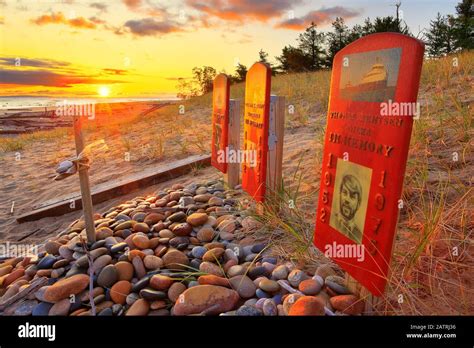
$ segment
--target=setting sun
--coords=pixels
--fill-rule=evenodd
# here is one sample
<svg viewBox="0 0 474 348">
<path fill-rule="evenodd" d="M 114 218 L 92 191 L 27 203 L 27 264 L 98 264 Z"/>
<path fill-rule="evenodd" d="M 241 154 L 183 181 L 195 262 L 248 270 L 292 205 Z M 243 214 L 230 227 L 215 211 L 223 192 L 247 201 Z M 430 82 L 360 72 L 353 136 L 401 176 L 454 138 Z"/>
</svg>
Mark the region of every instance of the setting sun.
<svg viewBox="0 0 474 348">
<path fill-rule="evenodd" d="M 102 97 L 108 97 L 110 93 L 110 88 L 106 86 L 101 86 L 98 90 L 98 94 Z"/>
</svg>

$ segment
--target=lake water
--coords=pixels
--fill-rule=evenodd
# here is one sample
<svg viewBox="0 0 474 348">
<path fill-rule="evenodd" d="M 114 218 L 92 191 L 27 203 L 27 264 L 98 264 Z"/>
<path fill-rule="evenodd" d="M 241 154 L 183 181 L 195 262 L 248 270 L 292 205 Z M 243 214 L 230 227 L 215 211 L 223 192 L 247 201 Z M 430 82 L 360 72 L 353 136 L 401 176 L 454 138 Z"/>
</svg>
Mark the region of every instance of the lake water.
<svg viewBox="0 0 474 348">
<path fill-rule="evenodd" d="M 131 102 L 144 102 L 151 101 L 149 102 L 168 101 L 179 100 L 179 99 L 170 95 L 170 96 L 143 98 L 63 98 L 41 97 L 21 96 L 23 97 L 10 97 L 12 96 L 4 97 L 0 96 L 0 109 L 4 110 L 7 109 L 24 109 L 42 107 L 54 107 L 59 102 L 63 103 L 67 99 L 68 104 L 79 103 L 108 103 Z"/>
</svg>

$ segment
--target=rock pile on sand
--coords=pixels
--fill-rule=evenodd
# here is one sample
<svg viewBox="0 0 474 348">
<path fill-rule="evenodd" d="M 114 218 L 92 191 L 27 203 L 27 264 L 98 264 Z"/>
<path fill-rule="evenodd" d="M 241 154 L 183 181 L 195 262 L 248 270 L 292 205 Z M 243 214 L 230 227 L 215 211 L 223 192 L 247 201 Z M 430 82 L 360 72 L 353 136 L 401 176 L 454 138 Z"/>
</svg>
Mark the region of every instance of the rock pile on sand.
<svg viewBox="0 0 474 348">
<path fill-rule="evenodd" d="M 204 184 L 176 185 L 151 197 L 138 197 L 95 217 L 96 242 L 88 245 L 85 241 L 84 221 L 77 221 L 64 233 L 44 245 L 45 251 L 34 257 L 19 257 L 10 259 L 0 264 L 0 305 L 16 296 L 21 298 L 4 308 L 3 315 L 60 315 L 83 316 L 94 314 L 107 316 L 132 315 L 227 315 L 260 316 L 359 314 L 364 310 L 364 302 L 353 295 L 344 285 L 344 281 L 329 264 L 322 264 L 313 276 L 273 256 L 267 245 L 253 241 L 248 235 L 251 230 L 262 228 L 261 224 L 238 208 L 240 190 L 225 190 L 221 183 L 215 181 Z M 44 276 L 45 285 L 23 297 L 18 296 L 36 281 Z"/>
</svg>

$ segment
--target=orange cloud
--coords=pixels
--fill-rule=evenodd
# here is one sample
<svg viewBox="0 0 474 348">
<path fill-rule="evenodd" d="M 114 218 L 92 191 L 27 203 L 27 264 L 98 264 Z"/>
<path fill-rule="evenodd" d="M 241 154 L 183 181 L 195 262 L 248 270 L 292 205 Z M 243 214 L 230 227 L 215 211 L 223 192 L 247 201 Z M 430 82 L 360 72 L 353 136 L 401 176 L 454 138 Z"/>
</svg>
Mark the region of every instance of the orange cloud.
<svg viewBox="0 0 474 348">
<path fill-rule="evenodd" d="M 253 0 L 216 0 L 202 1 L 188 0 L 187 5 L 208 15 L 222 19 L 222 20 L 243 22 L 249 20 L 255 20 L 264 22 L 272 18 L 279 17 L 302 2 L 302 0 L 261 0 L 257 1 Z"/>
<path fill-rule="evenodd" d="M 127 7 L 131 9 L 135 9 L 141 6 L 142 1 L 140 0 L 123 0 L 123 2 Z"/>
<path fill-rule="evenodd" d="M 183 26 L 180 25 L 171 21 L 158 21 L 153 18 L 146 18 L 142 19 L 136 20 L 131 20 L 127 21 L 124 25 L 130 32 L 137 36 L 148 36 L 161 35 L 170 33 L 183 31 Z"/>
<path fill-rule="evenodd" d="M 295 30 L 302 30 L 306 28 L 313 22 L 317 25 L 323 25 L 328 24 L 335 20 L 336 17 L 342 17 L 347 20 L 360 14 L 359 12 L 351 9 L 347 9 L 340 6 L 335 6 L 337 7 L 325 8 L 309 12 L 305 16 L 298 18 L 289 19 L 278 24 L 274 27 Z"/>
<path fill-rule="evenodd" d="M 30 20 L 34 23 L 38 25 L 57 24 L 64 24 L 73 27 L 77 28 L 94 29 L 96 28 L 96 24 L 94 22 L 87 19 L 83 17 L 78 17 L 70 19 L 67 19 L 61 11 L 57 13 L 53 13 L 50 15 L 43 15 L 35 19 Z"/>
</svg>

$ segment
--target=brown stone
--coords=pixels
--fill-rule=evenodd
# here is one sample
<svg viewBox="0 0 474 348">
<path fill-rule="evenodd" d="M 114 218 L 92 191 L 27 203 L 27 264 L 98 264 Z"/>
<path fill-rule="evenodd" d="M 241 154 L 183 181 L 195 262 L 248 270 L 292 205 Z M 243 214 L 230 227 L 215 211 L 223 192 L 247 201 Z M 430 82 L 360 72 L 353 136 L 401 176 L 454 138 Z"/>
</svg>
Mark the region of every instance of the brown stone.
<svg viewBox="0 0 474 348">
<path fill-rule="evenodd" d="M 60 248 L 62 244 L 61 244 L 56 241 L 51 241 L 50 239 L 45 245 L 45 249 L 48 254 L 57 255 L 59 254 L 59 248 Z"/>
<path fill-rule="evenodd" d="M 220 232 L 229 233 L 233 233 L 236 229 L 236 225 L 233 219 L 228 219 L 230 220 L 225 220 L 221 222 L 218 226 L 218 228 Z"/>
<path fill-rule="evenodd" d="M 78 274 L 70 277 L 62 279 L 50 286 L 46 289 L 44 295 L 44 299 L 48 302 L 56 302 L 66 298 L 73 294 L 76 295 L 83 291 L 89 284 L 89 276 L 84 274 Z"/>
<path fill-rule="evenodd" d="M 289 312 L 291 308 L 297 300 L 303 296 L 303 295 L 294 293 L 296 294 L 290 294 L 284 298 L 283 303 L 283 310 L 285 314 L 285 315 L 289 315 Z"/>
<path fill-rule="evenodd" d="M 306 295 L 315 295 L 320 291 L 322 286 L 317 280 L 313 279 L 308 279 L 304 280 L 299 284 L 298 289 Z"/>
<path fill-rule="evenodd" d="M 142 260 L 146 255 L 143 251 L 135 249 L 136 250 L 131 250 L 129 253 L 128 259 L 131 261 L 136 257 L 140 257 Z"/>
<path fill-rule="evenodd" d="M 211 227 L 203 227 L 198 231 L 197 236 L 197 237 L 200 241 L 204 242 L 208 242 L 212 241 L 216 233 Z"/>
<path fill-rule="evenodd" d="M 221 277 L 225 276 L 223 269 L 222 269 L 217 265 L 213 263 L 205 261 L 201 263 L 199 267 L 199 270 L 204 273 L 211 274 Z"/>
<path fill-rule="evenodd" d="M 213 243 L 208 243 L 204 245 L 205 248 L 209 250 L 216 248 L 223 248 L 223 249 L 225 248 L 224 244 L 217 242 L 211 242 Z"/>
<path fill-rule="evenodd" d="M 3 279 L 3 287 L 6 287 L 11 284 L 18 279 L 23 276 L 24 276 L 25 272 L 26 271 L 22 268 L 21 268 L 13 271 L 9 274 Z"/>
<path fill-rule="evenodd" d="M 103 255 L 94 260 L 93 264 L 93 268 L 96 273 L 100 271 L 102 268 L 111 263 L 112 259 L 113 258 L 109 255 Z"/>
<path fill-rule="evenodd" d="M 172 231 L 173 231 L 173 234 L 177 236 L 189 236 L 189 235 L 192 231 L 192 226 L 188 223 L 181 223 L 176 225 L 175 225 Z"/>
<path fill-rule="evenodd" d="M 164 238 L 172 238 L 176 236 L 168 229 L 163 229 L 158 233 L 159 237 Z"/>
<path fill-rule="evenodd" d="M 103 301 L 96 305 L 96 313 L 98 313 L 107 308 L 109 308 L 113 306 L 114 302 L 112 301 Z"/>
<path fill-rule="evenodd" d="M 160 243 L 159 239 L 158 237 L 154 237 L 149 240 L 149 249 L 155 249 Z"/>
<path fill-rule="evenodd" d="M 203 275 L 198 278 L 198 281 L 200 285 L 212 285 L 221 286 L 229 288 L 231 288 L 231 284 L 229 280 L 227 278 L 215 276 L 215 275 L 210 274 L 208 275 Z"/>
<path fill-rule="evenodd" d="M 229 260 L 223 265 L 224 272 L 225 271 L 227 273 L 229 269 L 233 266 L 238 265 L 238 261 L 237 261 L 233 259 Z"/>
<path fill-rule="evenodd" d="M 125 315 L 128 316 L 144 316 L 148 314 L 150 308 L 149 304 L 146 300 L 142 299 L 138 299 L 138 300 L 134 302 L 128 310 Z"/>
<path fill-rule="evenodd" d="M 235 289 L 238 293 L 240 297 L 245 299 L 250 298 L 254 296 L 256 291 L 256 286 L 252 280 L 248 277 L 244 275 L 238 275 L 233 277 L 229 280 L 231 284 L 233 289 Z"/>
<path fill-rule="evenodd" d="M 135 246 L 140 249 L 145 249 L 149 248 L 149 240 L 147 236 L 141 234 L 137 234 L 133 236 L 132 241 Z"/>
<path fill-rule="evenodd" d="M 100 286 L 107 288 L 111 287 L 112 285 L 118 281 L 118 274 L 117 270 L 114 265 L 110 264 L 109 264 L 102 269 L 98 275 L 97 280 L 97 284 Z"/>
<path fill-rule="evenodd" d="M 11 272 L 13 268 L 13 266 L 11 265 L 6 265 L 8 266 L 1 267 L 0 270 L 0 277 L 5 275 Z"/>
<path fill-rule="evenodd" d="M 189 261 L 187 256 L 185 254 L 178 250 L 172 249 L 174 250 L 169 250 L 162 258 L 165 267 L 169 269 L 175 269 L 179 270 L 182 269 L 186 269 L 186 266 L 189 265 Z"/>
<path fill-rule="evenodd" d="M 140 279 L 144 277 L 146 275 L 146 271 L 145 267 L 141 258 L 137 257 L 132 260 L 132 265 L 133 265 L 136 276 Z"/>
<path fill-rule="evenodd" d="M 162 259 L 161 258 L 154 255 L 147 255 L 143 260 L 146 268 L 152 270 L 156 270 L 162 268 L 164 264 Z"/>
<path fill-rule="evenodd" d="M 115 303 L 121 304 L 125 304 L 125 301 L 127 296 L 130 292 L 132 288 L 132 286 L 130 282 L 126 280 L 121 280 L 114 284 L 111 289 L 110 294 L 111 300 Z"/>
<path fill-rule="evenodd" d="M 161 214 L 157 213 L 150 213 L 145 217 L 144 222 L 145 223 L 149 225 L 153 225 L 159 223 L 157 222 L 161 221 L 165 219 L 165 216 Z"/>
<path fill-rule="evenodd" d="M 110 228 L 106 227 L 103 227 L 96 230 L 96 239 L 99 240 L 105 239 L 105 238 L 113 236 L 113 232 Z"/>
<path fill-rule="evenodd" d="M 291 316 L 321 316 L 325 315 L 324 305 L 322 301 L 318 298 L 310 296 L 303 296 L 297 300 L 291 307 L 288 314 Z"/>
<path fill-rule="evenodd" d="M 79 297 L 82 302 L 89 302 L 90 298 L 90 292 L 89 290 L 85 290 L 79 294 Z M 94 287 L 92 291 L 92 298 L 94 298 L 100 295 L 104 294 L 104 289 L 101 287 Z"/>
<path fill-rule="evenodd" d="M 340 295 L 329 298 L 330 303 L 333 308 L 345 314 L 352 315 L 359 315 L 364 311 L 365 307 L 365 302 L 354 295 Z"/>
<path fill-rule="evenodd" d="M 150 227 L 146 223 L 142 222 L 143 223 L 137 223 L 133 226 L 133 230 L 136 232 L 140 232 L 147 233 L 150 231 Z"/>
<path fill-rule="evenodd" d="M 120 261 L 115 264 L 115 267 L 118 273 L 118 280 L 125 280 L 130 281 L 133 277 L 134 272 L 134 268 L 132 264 L 130 262 L 124 261 Z"/>
<path fill-rule="evenodd" d="M 194 213 L 190 215 L 189 215 L 186 220 L 187 222 L 188 223 L 193 226 L 198 226 L 202 225 L 206 223 L 208 219 L 208 215 L 205 213 Z"/>
<path fill-rule="evenodd" d="M 150 308 L 151 310 L 155 310 L 162 309 L 167 307 L 167 303 L 163 300 L 155 300 L 150 304 Z"/>
<path fill-rule="evenodd" d="M 69 298 L 65 298 L 55 303 L 50 309 L 48 313 L 49 316 L 64 316 L 68 315 L 71 305 L 70 299 Z"/>
<path fill-rule="evenodd" d="M 153 275 L 150 280 L 150 286 L 153 288 L 157 290 L 161 290 L 161 291 L 169 289 L 170 287 L 174 282 L 174 280 L 170 277 L 162 275 Z"/>
<path fill-rule="evenodd" d="M 187 315 L 203 313 L 203 312 L 208 315 L 215 315 L 229 311 L 235 308 L 239 300 L 239 296 L 237 292 L 223 287 L 211 285 L 199 285 L 186 289 L 178 298 L 175 304 L 173 312 L 174 315 Z"/>
<path fill-rule="evenodd" d="M 161 257 L 167 252 L 168 248 L 166 245 L 159 245 L 155 248 L 154 252 L 155 256 Z"/>
<path fill-rule="evenodd" d="M 57 261 L 53 264 L 52 268 L 53 267 L 54 269 L 61 268 L 67 266 L 70 262 L 70 261 L 65 259 L 61 259 Z"/>
<path fill-rule="evenodd" d="M 180 282 L 174 282 L 168 290 L 168 298 L 173 302 L 175 302 L 178 298 L 180 294 L 184 292 L 187 288 L 186 285 Z"/>
<path fill-rule="evenodd" d="M 223 248 L 214 248 L 212 249 L 207 251 L 203 256 L 203 261 L 214 262 L 214 263 L 218 261 L 221 258 L 225 251 Z"/>
<path fill-rule="evenodd" d="M 204 193 L 206 194 L 201 194 L 194 196 L 194 201 L 197 202 L 203 203 L 207 203 L 209 200 L 213 195 L 208 193 Z"/>
<path fill-rule="evenodd" d="M 258 286 L 263 290 L 269 293 L 275 293 L 279 291 L 280 289 L 280 285 L 275 281 L 264 278 L 260 281 Z"/>
<path fill-rule="evenodd" d="M 91 315 L 90 311 L 85 308 L 80 308 L 76 310 L 71 313 L 70 312 L 70 316 L 72 316 Z M 83 314 L 83 313 L 87 313 L 88 314 Z"/>
</svg>

